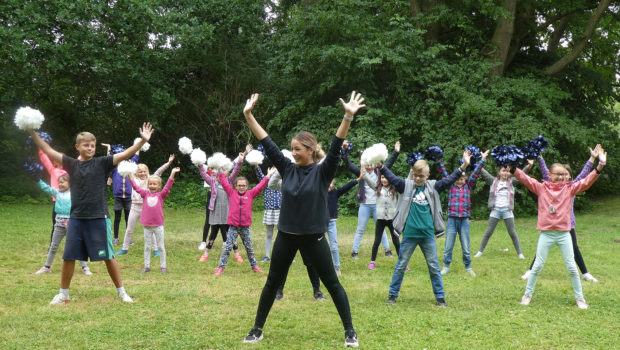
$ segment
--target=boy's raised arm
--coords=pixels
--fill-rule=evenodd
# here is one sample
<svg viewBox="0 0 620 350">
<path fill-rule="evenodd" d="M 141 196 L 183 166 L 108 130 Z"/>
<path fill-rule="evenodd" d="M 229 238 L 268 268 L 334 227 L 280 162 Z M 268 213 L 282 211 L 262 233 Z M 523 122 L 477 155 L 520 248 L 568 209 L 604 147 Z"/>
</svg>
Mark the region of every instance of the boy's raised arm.
<svg viewBox="0 0 620 350">
<path fill-rule="evenodd" d="M 27 131 L 30 135 L 38 147 L 53 161 L 58 163 L 62 163 L 62 154 L 53 149 L 50 145 L 46 142 L 32 129 L 28 129 Z"/>
<path fill-rule="evenodd" d="M 140 131 L 141 140 L 125 150 L 124 152 L 118 153 L 113 156 L 113 165 L 115 166 L 122 161 L 127 159 L 134 155 L 135 153 L 139 151 L 144 144 L 149 141 L 151 136 L 153 132 L 153 127 L 149 122 L 145 122 L 142 127 L 139 131 Z"/>
</svg>

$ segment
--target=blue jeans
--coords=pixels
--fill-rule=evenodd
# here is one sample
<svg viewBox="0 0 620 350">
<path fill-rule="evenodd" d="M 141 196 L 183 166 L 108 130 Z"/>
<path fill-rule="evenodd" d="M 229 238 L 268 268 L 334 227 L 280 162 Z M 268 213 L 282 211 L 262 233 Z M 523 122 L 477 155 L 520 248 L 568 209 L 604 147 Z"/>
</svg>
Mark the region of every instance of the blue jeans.
<svg viewBox="0 0 620 350">
<path fill-rule="evenodd" d="M 469 218 L 465 217 L 448 217 L 443 261 L 446 266 L 449 266 L 452 260 L 452 253 L 454 246 L 457 232 L 459 235 L 463 257 L 463 262 L 467 270 L 471 264 L 470 246 L 469 225 Z"/>
<path fill-rule="evenodd" d="M 329 244 L 333 261 L 334 267 L 340 267 L 339 253 L 337 237 L 337 225 L 335 220 L 331 221 L 331 219 L 328 224 L 328 232 Z"/>
<path fill-rule="evenodd" d="M 361 203 L 358 212 L 358 223 L 354 238 L 352 251 L 359 252 L 359 248 L 361 243 L 362 237 L 364 233 L 369 219 L 371 214 L 376 224 L 376 204 L 365 204 Z M 389 249 L 389 245 L 387 236 L 384 231 L 383 233 L 381 242 L 384 249 Z"/>
<path fill-rule="evenodd" d="M 426 260 L 432 286 L 435 298 L 444 298 L 445 294 L 437 256 L 435 237 L 422 239 L 410 238 L 403 238 L 400 247 L 400 254 L 393 275 L 389 291 L 390 295 L 398 296 L 401 286 L 407 265 L 417 245 L 419 245 Z"/>
</svg>

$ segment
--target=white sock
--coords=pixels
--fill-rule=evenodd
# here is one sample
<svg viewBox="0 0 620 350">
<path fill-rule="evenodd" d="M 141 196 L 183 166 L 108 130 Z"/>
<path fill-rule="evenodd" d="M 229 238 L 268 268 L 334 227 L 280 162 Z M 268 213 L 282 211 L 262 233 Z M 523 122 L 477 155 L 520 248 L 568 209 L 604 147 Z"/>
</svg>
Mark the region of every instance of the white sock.
<svg viewBox="0 0 620 350">
<path fill-rule="evenodd" d="M 124 286 L 120 286 L 122 287 L 117 288 L 117 293 L 120 294 L 123 292 L 125 292 L 125 290 Z"/>
<path fill-rule="evenodd" d="M 59 292 L 68 296 L 69 295 L 69 291 L 68 287 L 67 289 L 60 288 L 60 291 Z"/>
</svg>

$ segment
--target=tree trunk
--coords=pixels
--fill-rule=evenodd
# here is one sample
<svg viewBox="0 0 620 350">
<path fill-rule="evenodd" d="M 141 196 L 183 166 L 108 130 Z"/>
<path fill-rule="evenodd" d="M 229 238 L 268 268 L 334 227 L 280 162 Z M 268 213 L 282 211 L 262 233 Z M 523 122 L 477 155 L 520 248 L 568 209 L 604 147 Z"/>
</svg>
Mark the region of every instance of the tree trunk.
<svg viewBox="0 0 620 350">
<path fill-rule="evenodd" d="M 500 63 L 491 68 L 490 73 L 491 76 L 502 76 L 505 68 L 506 58 L 507 58 L 514 29 L 514 20 L 517 0 L 502 0 L 502 6 L 509 14 L 508 18 L 500 17 L 497 22 L 496 27 L 491 42 L 486 51 L 486 54 L 490 61 L 496 63 Z"/>
<path fill-rule="evenodd" d="M 611 2 L 611 0 L 602 0 L 590 18 L 584 30 L 583 37 L 577 41 L 571 50 L 564 56 L 562 58 L 546 69 L 546 73 L 549 75 L 555 74 L 563 70 L 569 64 L 576 60 L 585 47 L 592 35 L 600 19 L 607 9 Z"/>
<path fill-rule="evenodd" d="M 560 40 L 563 36 L 565 31 L 568 26 L 570 19 L 569 15 L 562 18 L 554 29 L 554 30 L 550 37 L 547 48 L 547 52 L 556 53 L 558 49 Z"/>
<path fill-rule="evenodd" d="M 520 1 L 516 12 L 514 28 L 514 32 L 509 50 L 506 58 L 504 61 L 504 72 L 509 67 L 516 55 L 521 50 L 523 40 L 536 33 L 536 26 L 532 24 L 536 22 L 534 3 L 531 1 Z"/>
</svg>

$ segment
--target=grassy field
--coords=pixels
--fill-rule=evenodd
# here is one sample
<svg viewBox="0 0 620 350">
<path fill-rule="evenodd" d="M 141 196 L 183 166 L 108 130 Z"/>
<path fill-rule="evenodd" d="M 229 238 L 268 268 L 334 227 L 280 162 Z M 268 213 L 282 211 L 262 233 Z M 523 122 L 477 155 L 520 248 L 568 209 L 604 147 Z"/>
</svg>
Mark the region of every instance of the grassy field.
<svg viewBox="0 0 620 350">
<path fill-rule="evenodd" d="M 344 335 L 336 310 L 328 295 L 325 302 L 314 301 L 310 284 L 300 257 L 292 265 L 282 300 L 275 303 L 264 329 L 265 339 L 256 345 L 242 344 L 241 339 L 252 327 L 259 296 L 267 276 L 251 272 L 247 260 L 242 265 L 231 259 L 223 275 L 217 278 L 213 275 L 221 250 L 220 238 L 207 262 L 199 264 L 197 246 L 200 240 L 204 218 L 202 211 L 165 209 L 169 275 L 158 272 L 159 258 L 152 259 L 153 272 L 140 276 L 143 259 L 142 229 L 138 228 L 129 254 L 118 258 L 127 292 L 136 300 L 134 304 L 120 303 L 103 263 L 90 263 L 94 275 L 89 277 L 76 272 L 71 287 L 71 303 L 60 307 L 47 305 L 59 288 L 61 258 L 57 256 L 51 274 L 33 275 L 44 263 L 50 229 L 50 206 L 0 205 L 0 223 L 3 250 L 0 259 L 0 329 L 0 349 L 47 348 L 73 348 L 104 349 L 111 348 L 236 349 L 240 348 L 323 349 L 342 347 Z M 517 218 L 516 223 L 526 260 L 518 260 L 504 226 L 500 223 L 483 256 L 473 260 L 476 278 L 465 274 L 458 242 L 455 248 L 451 273 L 444 277 L 448 308 L 436 308 L 425 262 L 419 250 L 414 253 L 397 304 L 388 306 L 385 302 L 396 258 L 378 257 L 376 271 L 367 270 L 374 225 L 369 223 L 358 260 L 351 259 L 350 252 L 357 218 L 347 217 L 339 218 L 339 237 L 343 273 L 341 280 L 349 296 L 354 324 L 359 335 L 360 347 L 368 349 L 557 348 L 615 348 L 618 344 L 618 321 L 620 317 L 620 271 L 617 260 L 620 244 L 620 197 L 597 201 L 594 212 L 577 216 L 577 230 L 580 248 L 590 271 L 601 283 L 583 282 L 584 295 L 591 309 L 579 310 L 575 305 L 570 281 L 558 248 L 553 248 L 539 280 L 531 306 L 518 305 L 526 284 L 520 278 L 534 256 L 538 233 L 535 229 L 536 218 Z M 256 213 L 252 232 L 255 250 L 260 260 L 264 251 L 264 230 L 261 213 Z M 473 221 L 471 227 L 472 255 L 477 252 L 487 221 Z M 444 238 L 438 240 L 439 258 L 443 257 Z"/>
</svg>

